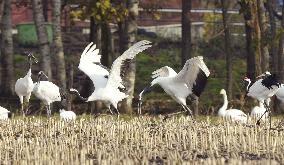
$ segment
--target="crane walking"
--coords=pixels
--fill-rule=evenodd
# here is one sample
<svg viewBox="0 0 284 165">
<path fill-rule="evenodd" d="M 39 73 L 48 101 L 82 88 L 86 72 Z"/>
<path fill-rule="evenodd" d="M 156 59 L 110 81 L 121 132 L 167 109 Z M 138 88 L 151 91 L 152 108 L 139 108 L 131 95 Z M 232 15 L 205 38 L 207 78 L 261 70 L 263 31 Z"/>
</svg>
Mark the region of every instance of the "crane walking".
<svg viewBox="0 0 284 165">
<path fill-rule="evenodd" d="M 267 112 L 269 112 L 270 120 L 270 128 L 271 126 L 271 112 L 267 102 L 268 99 L 275 95 L 281 85 L 281 83 L 279 82 L 276 74 L 270 74 L 263 73 L 265 74 L 259 75 L 263 77 L 253 82 L 249 78 L 245 77 L 244 80 L 248 82 L 247 88 L 247 93 L 246 95 L 256 99 L 260 102 L 263 103 L 266 109 L 266 110 L 257 121 L 258 126 L 259 125 L 262 118 Z"/>
<path fill-rule="evenodd" d="M 146 86 L 143 90 L 139 95 L 138 111 L 141 113 L 142 95 L 146 92 L 150 90 L 150 88 L 156 84 L 160 85 L 168 95 L 169 95 L 177 102 L 182 105 L 184 112 L 188 112 L 192 116 L 192 112 L 189 108 L 186 103 L 186 99 L 189 95 L 194 94 L 199 98 L 205 87 L 208 78 L 210 74 L 209 70 L 205 64 L 202 56 L 197 56 L 187 60 L 182 70 L 177 74 L 170 66 L 165 66 L 157 70 L 152 73 L 152 77 L 153 79 L 149 86 Z"/>
</svg>

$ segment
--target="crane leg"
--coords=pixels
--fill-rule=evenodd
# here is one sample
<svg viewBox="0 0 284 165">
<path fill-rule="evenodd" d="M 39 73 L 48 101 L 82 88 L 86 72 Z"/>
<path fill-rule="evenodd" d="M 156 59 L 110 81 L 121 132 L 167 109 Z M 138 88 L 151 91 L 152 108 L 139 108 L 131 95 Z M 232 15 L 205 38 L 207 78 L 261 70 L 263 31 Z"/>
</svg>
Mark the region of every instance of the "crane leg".
<svg viewBox="0 0 284 165">
<path fill-rule="evenodd" d="M 110 107 L 110 105 L 108 108 L 109 112 L 113 115 L 113 113 Z"/>
<path fill-rule="evenodd" d="M 138 115 L 140 116 L 141 115 L 142 101 L 139 101 L 138 104 Z"/>
<path fill-rule="evenodd" d="M 272 120 L 272 116 L 270 115 L 272 115 L 271 110 L 265 101 L 264 100 L 264 104 L 268 109 L 269 118 L 270 122 L 269 120 L 270 126 L 269 128 L 271 129 Z"/>
<path fill-rule="evenodd" d="M 115 106 L 115 109 L 117 113 L 117 118 L 119 118 L 120 114 L 117 108 Z"/>
<path fill-rule="evenodd" d="M 270 109 L 266 102 L 264 102 L 264 107 L 265 105 L 266 110 L 257 121 L 257 123 L 255 124 L 260 125 L 260 122 L 263 116 L 268 112 L 270 112 Z M 271 127 L 271 114 L 269 114 L 270 118 L 270 129 Z"/>
<path fill-rule="evenodd" d="M 181 104 L 183 109 L 182 110 L 182 111 L 177 112 L 166 115 L 163 120 L 165 121 L 167 119 L 175 115 L 177 115 L 181 113 L 185 113 L 188 112 L 187 108 L 182 104 Z"/>
<path fill-rule="evenodd" d="M 47 105 L 47 116 L 50 117 L 51 115 L 50 105 Z"/>
<path fill-rule="evenodd" d="M 25 115 L 24 108 L 24 103 L 23 96 L 19 96 L 21 107 L 21 112 L 24 118 Z"/>
<path fill-rule="evenodd" d="M 23 117 L 25 117 L 24 106 L 23 102 L 22 104 L 21 102 L 21 110 Z"/>
<path fill-rule="evenodd" d="M 31 94 L 32 93 L 28 94 L 25 98 L 26 107 L 25 110 L 25 114 L 29 114 L 29 102 Z"/>
<path fill-rule="evenodd" d="M 193 116 L 193 114 L 189 107 L 187 105 L 183 106 L 186 108 L 188 113 L 189 113 L 190 116 Z"/>
</svg>

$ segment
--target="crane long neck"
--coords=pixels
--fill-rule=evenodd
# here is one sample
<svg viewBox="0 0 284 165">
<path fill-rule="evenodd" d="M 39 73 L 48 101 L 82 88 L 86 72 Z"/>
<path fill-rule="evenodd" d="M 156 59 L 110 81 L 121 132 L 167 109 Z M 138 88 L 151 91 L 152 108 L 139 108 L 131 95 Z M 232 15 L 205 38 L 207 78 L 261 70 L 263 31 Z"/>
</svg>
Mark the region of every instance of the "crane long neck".
<svg viewBox="0 0 284 165">
<path fill-rule="evenodd" d="M 249 87 L 251 83 L 251 80 L 248 80 L 248 84 L 246 88 L 247 90 L 248 91 L 249 91 Z"/>
<path fill-rule="evenodd" d="M 88 100 L 88 98 L 86 98 L 82 97 L 78 91 L 77 90 L 70 93 L 74 94 L 83 101 L 87 102 Z"/>
<path fill-rule="evenodd" d="M 31 75 L 32 62 L 31 58 L 29 56 L 29 69 L 27 75 L 29 77 L 31 77 L 32 73 Z"/>
<path fill-rule="evenodd" d="M 31 77 L 32 73 L 31 74 L 31 69 L 30 67 L 27 73 L 27 76 L 30 77 Z"/>
<path fill-rule="evenodd" d="M 227 109 L 228 105 L 228 101 L 227 96 L 228 95 L 224 94 L 223 95 L 224 102 L 222 107 L 220 108 L 218 113 L 220 114 L 224 113 Z"/>
</svg>

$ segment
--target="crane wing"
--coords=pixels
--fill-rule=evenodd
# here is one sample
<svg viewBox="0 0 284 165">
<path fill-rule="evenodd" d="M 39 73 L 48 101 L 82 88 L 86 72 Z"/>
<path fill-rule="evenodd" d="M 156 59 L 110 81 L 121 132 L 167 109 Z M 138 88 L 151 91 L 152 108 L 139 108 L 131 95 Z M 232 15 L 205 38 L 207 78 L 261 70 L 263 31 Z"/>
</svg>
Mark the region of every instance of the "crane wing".
<svg viewBox="0 0 284 165">
<path fill-rule="evenodd" d="M 122 76 L 121 78 L 122 71 L 122 67 L 124 67 L 126 62 L 128 62 L 134 58 L 139 53 L 147 49 L 153 45 L 150 45 L 151 42 L 146 40 L 143 40 L 136 43 L 127 50 L 113 62 L 109 77 L 106 87 L 112 87 L 116 88 L 121 87 L 119 88 L 124 88 L 124 86 L 122 83 Z"/>
<path fill-rule="evenodd" d="M 99 55 L 99 49 L 96 49 L 96 45 L 91 42 L 84 50 L 82 54 L 81 55 L 80 62 L 78 68 L 86 74 L 92 81 L 95 88 L 96 89 L 105 87 L 109 73 L 108 68 L 104 66 L 100 63 L 101 55 Z"/>
<path fill-rule="evenodd" d="M 92 44 L 94 43 L 92 42 L 88 44 L 85 48 L 81 55 L 80 62 L 85 62 L 96 63 L 100 63 L 101 57 L 101 55 L 99 55 L 99 49 L 96 49 L 96 44 Z"/>
<path fill-rule="evenodd" d="M 152 76 L 150 76 L 154 79 L 158 77 L 171 77 L 177 75 L 177 73 L 171 68 L 167 66 L 165 66 L 161 68 L 156 70 L 153 72 L 152 71 Z"/>
<path fill-rule="evenodd" d="M 205 64 L 202 56 L 197 56 L 187 60 L 183 68 L 175 77 L 176 81 L 183 82 L 187 85 L 188 89 L 194 93 L 198 98 L 204 89 L 208 78 L 210 74 L 210 72 L 206 65 Z"/>
</svg>

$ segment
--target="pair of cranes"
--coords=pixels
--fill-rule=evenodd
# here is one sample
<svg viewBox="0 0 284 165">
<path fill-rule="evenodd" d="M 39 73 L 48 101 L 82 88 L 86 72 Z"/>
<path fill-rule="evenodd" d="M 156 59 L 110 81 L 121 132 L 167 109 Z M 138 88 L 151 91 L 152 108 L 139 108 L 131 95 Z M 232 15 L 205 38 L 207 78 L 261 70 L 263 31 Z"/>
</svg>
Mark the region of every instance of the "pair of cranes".
<svg viewBox="0 0 284 165">
<path fill-rule="evenodd" d="M 252 82 L 250 78 L 245 77 L 244 80 L 249 83 L 248 84 L 246 89 L 247 91 L 246 96 L 249 96 L 259 101 L 259 106 L 254 107 L 251 114 L 253 115 L 260 116 L 258 120 L 257 121 L 258 126 L 263 117 L 267 117 L 269 112 L 270 120 L 270 128 L 271 126 L 271 112 L 269 106 L 270 98 L 275 95 L 278 99 L 283 100 L 284 100 L 284 90 L 283 86 L 279 81 L 276 74 L 271 74 L 270 72 L 266 72 L 256 78 L 259 78 L 254 82 Z M 236 109 L 228 109 L 227 111 L 228 102 L 225 90 L 223 88 L 220 92 L 220 94 L 222 94 L 224 98 L 224 104 L 219 110 L 218 115 L 223 117 L 227 117 L 235 121 L 238 121 L 244 123 L 247 121 L 247 116 L 243 111 Z"/>
<path fill-rule="evenodd" d="M 143 40 L 133 45 L 113 62 L 110 73 L 100 62 L 100 58 L 99 51 L 93 43 L 91 43 L 86 47 L 81 56 L 79 66 L 78 68 L 86 74 L 92 81 L 95 89 L 91 95 L 87 98 L 82 97 L 76 89 L 70 89 L 70 92 L 77 95 L 81 99 L 86 102 L 100 100 L 104 103 L 111 113 L 111 104 L 115 109 L 119 116 L 119 112 L 117 109 L 117 103 L 129 96 L 119 90 L 125 88 L 123 84 L 121 73 L 122 73 L 122 67 L 139 53 L 147 49 L 151 46 L 149 41 Z M 190 59 L 186 62 L 182 70 L 177 74 L 172 68 L 165 66 L 153 72 L 152 75 L 153 80 L 150 85 L 145 88 L 139 95 L 139 109 L 141 109 L 142 99 L 142 94 L 150 90 L 150 88 L 156 84 L 160 85 L 164 90 L 168 94 L 183 107 L 184 111 L 192 114 L 186 103 L 186 99 L 191 93 L 199 97 L 204 89 L 208 77 L 210 73 L 201 56 L 199 56 Z"/>
<path fill-rule="evenodd" d="M 32 76 L 32 72 L 31 71 L 33 62 L 38 63 L 37 59 L 31 54 L 29 54 L 28 57 L 29 65 L 29 69 L 27 73 L 24 77 L 18 79 L 15 84 L 15 92 L 18 96 L 20 100 L 21 108 L 22 115 L 25 116 L 28 112 L 28 108 L 24 108 L 26 103 L 28 107 L 30 98 L 32 93 L 46 105 L 47 109 L 47 115 L 49 116 L 51 115 L 50 104 L 56 101 L 62 101 L 63 98 L 59 87 L 53 83 L 49 81 L 42 81 L 42 77 L 44 76 L 48 79 L 47 74 L 46 76 L 42 70 L 38 74 L 38 78 L 37 82 L 34 83 L 31 77 Z"/>
</svg>

